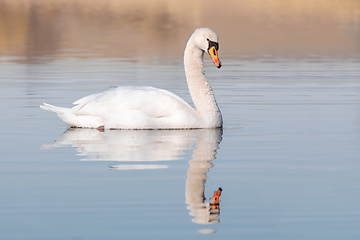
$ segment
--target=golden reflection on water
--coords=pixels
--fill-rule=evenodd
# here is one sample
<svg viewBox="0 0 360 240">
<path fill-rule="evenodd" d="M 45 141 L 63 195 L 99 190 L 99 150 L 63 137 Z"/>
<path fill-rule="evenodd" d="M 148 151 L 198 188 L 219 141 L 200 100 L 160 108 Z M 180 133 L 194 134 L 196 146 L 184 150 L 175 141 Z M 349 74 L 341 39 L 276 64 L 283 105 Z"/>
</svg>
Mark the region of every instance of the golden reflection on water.
<svg viewBox="0 0 360 240">
<path fill-rule="evenodd" d="M 351 58 L 360 56 L 360 1 L 356 0 L 267 0 L 226 0 L 222 1 L 208 0 L 186 0 L 182 1 L 154 0 L 149 1 L 119 0 L 90 1 L 86 0 L 1 0 L 0 5 L 0 57 L 17 56 L 27 61 L 39 56 L 48 56 L 52 58 L 75 57 L 139 57 L 151 59 L 157 56 L 169 56 L 181 58 L 186 41 L 195 28 L 205 26 L 210 27 L 217 31 L 220 37 L 221 55 L 232 57 L 244 56 L 259 57 L 266 55 L 292 57 L 306 57 L 314 55 Z"/>
</svg>

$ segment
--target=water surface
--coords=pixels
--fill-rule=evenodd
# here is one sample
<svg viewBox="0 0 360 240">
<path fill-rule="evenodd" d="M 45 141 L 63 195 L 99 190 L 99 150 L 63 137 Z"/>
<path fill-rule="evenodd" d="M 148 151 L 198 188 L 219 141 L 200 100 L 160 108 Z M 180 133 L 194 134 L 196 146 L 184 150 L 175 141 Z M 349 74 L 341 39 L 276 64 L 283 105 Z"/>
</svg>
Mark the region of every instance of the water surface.
<svg viewBox="0 0 360 240">
<path fill-rule="evenodd" d="M 213 87 L 226 124 L 223 132 L 212 130 L 178 131 L 106 131 L 70 129 L 53 114 L 37 108 L 42 101 L 61 106 L 71 106 L 71 102 L 85 95 L 97 92 L 115 84 L 150 85 L 169 89 L 189 101 L 181 63 L 167 64 L 147 64 L 118 59 L 87 60 L 69 59 L 42 64 L 20 64 L 6 62 L 1 65 L 1 120 L 2 126 L 0 138 L 2 147 L 1 166 L 1 237 L 5 239 L 95 239 L 104 238 L 165 239 L 198 238 L 197 234 L 214 233 L 211 238 L 291 239 L 336 239 L 340 238 L 355 239 L 359 237 L 360 210 L 359 206 L 360 134 L 360 74 L 358 61 L 322 60 L 285 61 L 280 59 L 251 61 L 223 59 L 224 68 L 216 70 L 210 62 L 206 61 L 207 75 Z M 209 199 L 218 187 L 223 187 L 219 211 L 210 210 Z"/>
</svg>

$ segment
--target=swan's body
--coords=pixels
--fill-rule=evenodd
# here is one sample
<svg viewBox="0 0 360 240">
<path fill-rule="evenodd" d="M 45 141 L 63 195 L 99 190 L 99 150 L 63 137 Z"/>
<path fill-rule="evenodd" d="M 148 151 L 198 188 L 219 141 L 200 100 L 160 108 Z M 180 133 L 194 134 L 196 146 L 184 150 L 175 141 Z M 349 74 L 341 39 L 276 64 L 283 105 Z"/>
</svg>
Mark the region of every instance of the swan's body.
<svg viewBox="0 0 360 240">
<path fill-rule="evenodd" d="M 101 93 L 90 95 L 73 103 L 77 106 L 70 108 L 56 107 L 45 103 L 40 107 L 46 110 L 56 112 L 59 118 L 72 127 L 118 129 L 180 129 L 203 128 L 222 128 L 222 117 L 211 88 L 204 75 L 203 64 L 203 56 L 205 51 L 208 51 L 215 65 L 220 69 L 221 65 L 217 55 L 218 45 L 218 38 L 216 34 L 213 30 L 206 28 L 200 28 L 194 32 L 187 43 L 184 55 L 184 63 L 186 76 L 189 90 L 195 106 L 196 110 L 178 96 L 168 91 L 151 87 L 119 87 L 113 88 Z"/>
</svg>

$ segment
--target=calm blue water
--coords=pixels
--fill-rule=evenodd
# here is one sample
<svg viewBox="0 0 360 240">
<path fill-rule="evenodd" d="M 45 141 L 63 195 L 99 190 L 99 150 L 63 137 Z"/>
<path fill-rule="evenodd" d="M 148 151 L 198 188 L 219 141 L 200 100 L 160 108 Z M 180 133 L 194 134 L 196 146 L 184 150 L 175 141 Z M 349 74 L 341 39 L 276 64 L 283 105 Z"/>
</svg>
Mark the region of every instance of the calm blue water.
<svg viewBox="0 0 360 240">
<path fill-rule="evenodd" d="M 54 114 L 41 110 L 38 106 L 43 102 L 61 106 L 68 106 L 81 97 L 104 90 L 113 85 L 149 85 L 167 89 L 190 101 L 188 94 L 181 62 L 164 59 L 151 63 L 137 59 L 68 59 L 40 62 L 36 64 L 13 62 L 8 59 L 1 59 L 0 70 L 0 149 L 0 239 L 185 239 L 360 239 L 360 60 L 316 59 L 299 60 L 279 59 L 241 60 L 222 58 L 223 68 L 218 70 L 206 61 L 207 76 L 213 88 L 225 122 L 224 132 L 213 130 L 173 131 L 125 131 L 69 130 Z M 209 200 L 218 186 L 223 188 L 219 210 L 209 208 Z"/>
</svg>

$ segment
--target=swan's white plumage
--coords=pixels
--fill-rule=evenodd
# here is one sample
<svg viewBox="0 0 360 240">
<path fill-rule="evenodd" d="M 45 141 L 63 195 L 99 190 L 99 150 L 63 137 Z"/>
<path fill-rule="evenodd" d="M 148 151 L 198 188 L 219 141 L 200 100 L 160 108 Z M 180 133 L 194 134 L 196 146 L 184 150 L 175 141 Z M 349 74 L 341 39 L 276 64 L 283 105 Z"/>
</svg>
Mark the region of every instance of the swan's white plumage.
<svg viewBox="0 0 360 240">
<path fill-rule="evenodd" d="M 118 87 L 106 91 L 102 93 L 91 95 L 75 102 L 76 106 L 71 110 L 74 115 L 87 116 L 93 116 L 100 117 L 103 121 L 103 126 L 111 126 L 108 128 L 127 129 L 138 129 L 181 128 L 188 128 L 196 125 L 197 119 L 196 111 L 178 96 L 168 91 L 151 87 Z"/>
<path fill-rule="evenodd" d="M 210 86 L 203 74 L 202 60 L 203 54 L 207 47 L 206 43 L 208 38 L 217 41 L 217 34 L 212 30 L 207 28 L 203 28 L 195 31 L 189 40 L 185 51 L 184 62 L 186 74 L 190 92 L 196 108 L 196 110 L 178 96 L 166 90 L 150 87 L 118 87 L 112 88 L 104 92 L 87 96 L 76 101 L 74 108 L 68 108 L 56 107 L 45 103 L 40 107 L 46 110 L 56 112 L 60 119 L 72 127 L 77 127 L 96 128 L 103 125 L 106 129 L 174 129 L 197 128 L 216 128 L 222 126 L 222 118 Z"/>
</svg>

